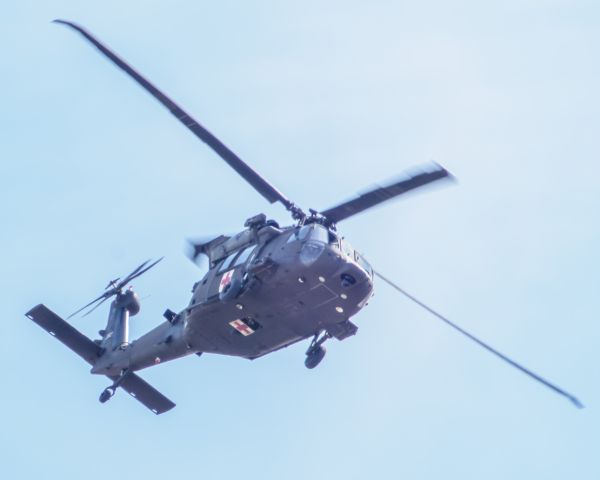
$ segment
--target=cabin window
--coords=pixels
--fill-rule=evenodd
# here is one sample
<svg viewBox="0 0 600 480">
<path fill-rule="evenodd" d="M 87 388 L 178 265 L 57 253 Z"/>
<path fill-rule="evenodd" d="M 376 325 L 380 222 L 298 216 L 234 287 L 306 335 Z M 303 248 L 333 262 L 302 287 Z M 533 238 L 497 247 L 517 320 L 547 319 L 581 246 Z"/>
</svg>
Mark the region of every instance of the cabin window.
<svg viewBox="0 0 600 480">
<path fill-rule="evenodd" d="M 221 273 L 228 269 L 231 265 L 238 252 L 234 252 L 225 259 L 219 268 L 218 273 Z"/>
<path fill-rule="evenodd" d="M 234 264 L 234 266 L 238 266 L 245 263 L 248 259 L 253 251 L 255 247 L 255 245 L 251 245 L 242 251 L 238 256 Z"/>
</svg>

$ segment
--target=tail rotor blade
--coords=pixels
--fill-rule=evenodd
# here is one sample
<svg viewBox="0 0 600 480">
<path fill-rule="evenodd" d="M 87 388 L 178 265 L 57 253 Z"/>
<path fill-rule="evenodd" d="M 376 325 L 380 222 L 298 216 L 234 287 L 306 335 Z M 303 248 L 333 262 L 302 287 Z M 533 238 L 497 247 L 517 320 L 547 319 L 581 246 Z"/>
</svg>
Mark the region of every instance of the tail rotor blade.
<svg viewBox="0 0 600 480">
<path fill-rule="evenodd" d="M 66 318 L 69 319 L 83 311 L 87 308 L 95 304 L 95 303 L 100 301 L 101 304 L 107 297 L 108 299 L 107 292 L 105 292 L 100 296 L 90 302 L 73 313 Z M 94 309 L 96 308 L 95 306 Z"/>
<path fill-rule="evenodd" d="M 147 271 L 163 260 L 164 257 L 162 257 L 157 260 L 150 264 L 151 265 L 146 266 L 150 260 L 146 261 L 130 274 L 122 281 L 118 283 L 119 289 L 123 287 L 132 280 L 140 276 Z"/>
<path fill-rule="evenodd" d="M 378 272 L 375 272 L 376 275 L 397 291 L 433 315 L 447 324 L 454 329 L 504 361 L 553 391 L 569 400 L 578 408 L 584 408 L 584 406 L 576 397 L 523 366 L 505 355 L 468 332 L 410 294 L 391 281 Z"/>
<path fill-rule="evenodd" d="M 114 283 L 119 279 L 111 281 L 106 288 L 112 287 L 101 295 L 69 316 L 68 319 L 78 314 L 88 308 L 94 306 L 90 310 L 83 315 L 85 317 L 91 313 L 107 300 L 118 293 L 132 280 L 140 276 L 161 261 L 164 257 L 163 256 L 149 265 L 150 259 L 144 262 L 131 272 L 131 273 L 118 283 Z"/>
<path fill-rule="evenodd" d="M 83 315 L 81 316 L 84 317 L 85 317 L 89 315 L 94 311 L 107 300 L 111 297 L 110 296 L 106 296 L 100 301 L 92 308 Z"/>
<path fill-rule="evenodd" d="M 128 283 L 131 279 L 147 265 L 150 261 L 151 260 L 147 260 L 144 262 L 135 269 L 121 281 L 118 283 L 116 285 L 121 287 Z"/>
</svg>

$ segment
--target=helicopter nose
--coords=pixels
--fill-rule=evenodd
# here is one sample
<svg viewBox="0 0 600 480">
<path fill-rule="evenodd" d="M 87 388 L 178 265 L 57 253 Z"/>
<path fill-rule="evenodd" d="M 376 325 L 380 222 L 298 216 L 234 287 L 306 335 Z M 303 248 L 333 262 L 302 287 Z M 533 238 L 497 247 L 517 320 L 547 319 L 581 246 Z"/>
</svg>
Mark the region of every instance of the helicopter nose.
<svg viewBox="0 0 600 480">
<path fill-rule="evenodd" d="M 369 273 L 354 262 L 347 262 L 339 272 L 337 277 L 339 282 L 337 288 L 334 289 L 338 295 L 345 303 L 340 306 L 346 314 L 352 315 L 363 307 L 371 296 L 373 289 L 373 280 Z"/>
</svg>

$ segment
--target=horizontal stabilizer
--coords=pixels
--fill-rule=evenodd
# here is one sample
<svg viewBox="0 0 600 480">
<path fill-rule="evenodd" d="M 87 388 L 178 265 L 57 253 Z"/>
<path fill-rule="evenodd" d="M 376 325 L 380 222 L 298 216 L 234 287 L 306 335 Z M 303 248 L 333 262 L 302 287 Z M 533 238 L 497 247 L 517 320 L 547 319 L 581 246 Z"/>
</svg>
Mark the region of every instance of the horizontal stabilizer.
<svg viewBox="0 0 600 480">
<path fill-rule="evenodd" d="M 40 304 L 30 310 L 26 316 L 64 344 L 91 365 L 94 365 L 102 350 L 99 346 L 49 309 L 45 305 Z M 173 408 L 175 404 L 134 373 L 129 373 L 118 385 L 157 415 L 165 412 Z M 111 380 L 116 381 L 118 376 L 109 376 Z"/>
<path fill-rule="evenodd" d="M 153 412 L 158 415 L 167 411 L 175 407 L 177 405 L 170 400 L 145 381 L 140 377 L 133 373 L 128 373 L 118 386 L 127 392 L 133 397 Z M 110 378 L 114 381 L 118 380 L 118 376 L 111 376 Z"/>
<path fill-rule="evenodd" d="M 26 313 L 26 316 L 64 344 L 91 365 L 95 363 L 102 349 L 91 340 L 53 312 L 44 305 L 41 304 L 36 306 Z"/>
</svg>

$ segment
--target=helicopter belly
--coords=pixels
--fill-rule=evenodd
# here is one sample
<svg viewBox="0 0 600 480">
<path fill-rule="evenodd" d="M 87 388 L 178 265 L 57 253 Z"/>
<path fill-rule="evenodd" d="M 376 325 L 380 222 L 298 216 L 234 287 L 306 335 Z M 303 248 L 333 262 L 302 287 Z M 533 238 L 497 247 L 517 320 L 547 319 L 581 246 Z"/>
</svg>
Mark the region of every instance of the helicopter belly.
<svg viewBox="0 0 600 480">
<path fill-rule="evenodd" d="M 224 302 L 217 299 L 194 307 L 188 313 L 187 340 L 193 348 L 201 351 L 250 358 L 255 358 L 297 342 L 346 321 L 363 307 L 372 292 L 372 278 L 368 273 L 353 262 L 346 259 L 334 249 L 326 249 L 316 261 L 308 266 L 298 262 L 292 251 L 281 251 L 280 255 L 273 257 L 274 270 L 247 289 L 242 291 L 237 298 Z"/>
</svg>

